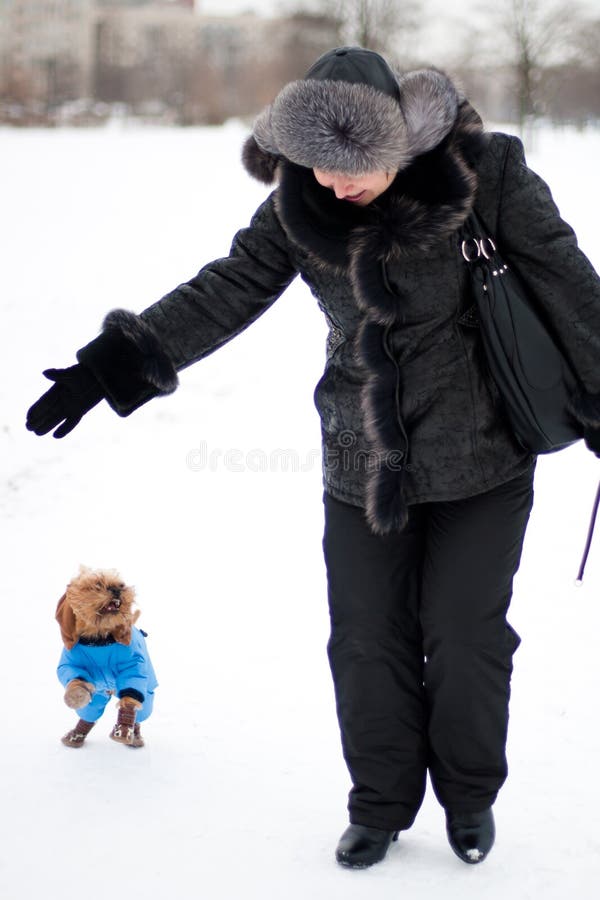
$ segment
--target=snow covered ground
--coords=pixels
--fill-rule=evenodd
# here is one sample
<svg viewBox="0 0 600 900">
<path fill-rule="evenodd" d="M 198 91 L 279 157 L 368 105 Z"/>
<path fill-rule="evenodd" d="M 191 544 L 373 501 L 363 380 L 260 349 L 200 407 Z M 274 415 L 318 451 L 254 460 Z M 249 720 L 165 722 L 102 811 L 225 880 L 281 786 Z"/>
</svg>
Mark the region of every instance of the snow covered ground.
<svg viewBox="0 0 600 900">
<path fill-rule="evenodd" d="M 325 649 L 328 633 L 321 541 L 322 520 L 318 422 L 311 395 L 324 361 L 324 324 L 311 294 L 298 282 L 251 330 L 182 376 L 178 394 L 150 404 L 125 421 L 99 406 L 64 441 L 34 437 L 22 427 L 26 409 L 46 388 L 41 369 L 72 364 L 74 351 L 94 336 L 106 311 L 118 305 L 139 311 L 216 256 L 226 254 L 233 231 L 246 223 L 265 191 L 246 176 L 237 160 L 245 129 L 234 122 L 220 129 L 175 131 L 118 126 L 96 131 L 1 131 L 0 216 L 2 334 L 0 439 L 4 473 L 0 487 L 4 630 L 0 669 L 3 693 L 1 761 L 0 892 L 11 900 L 123 897 L 188 900 L 344 898 L 486 900 L 595 899 L 600 878 L 598 690 L 600 686 L 600 535 L 582 589 L 573 587 L 600 466 L 580 445 L 538 464 L 536 502 L 513 601 L 512 622 L 524 639 L 516 657 L 509 750 L 511 776 L 497 804 L 497 847 L 483 867 L 467 867 L 454 857 L 445 840 L 443 814 L 430 793 L 413 829 L 401 837 L 383 864 L 363 873 L 343 870 L 333 862 L 333 850 L 346 821 L 347 775 L 341 758 Z M 107 740 L 113 713 L 107 713 L 80 753 L 65 749 L 58 740 L 74 721 L 54 672 L 60 648 L 53 608 L 80 563 L 118 568 L 135 587 L 160 685 L 144 751 L 132 751 Z M 551 183 L 563 215 L 576 226 L 585 252 L 600 267 L 600 242 L 597 233 L 599 133 L 540 132 L 529 161 Z"/>
</svg>

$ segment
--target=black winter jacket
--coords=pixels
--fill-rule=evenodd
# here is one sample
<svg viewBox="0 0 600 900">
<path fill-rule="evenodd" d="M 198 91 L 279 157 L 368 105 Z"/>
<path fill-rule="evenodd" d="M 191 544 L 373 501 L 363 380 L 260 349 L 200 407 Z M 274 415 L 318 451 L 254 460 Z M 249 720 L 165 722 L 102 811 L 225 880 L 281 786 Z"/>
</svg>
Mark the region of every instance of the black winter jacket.
<svg viewBox="0 0 600 900">
<path fill-rule="evenodd" d="M 78 360 L 93 370 L 115 411 L 126 416 L 153 395 L 173 391 L 177 372 L 219 348 L 263 313 L 299 273 L 316 298 L 329 324 L 326 368 L 314 394 L 322 424 L 324 485 L 336 499 L 365 507 L 373 531 L 383 534 L 402 527 L 409 504 L 462 498 L 483 492 L 518 475 L 534 462 L 532 455 L 517 443 L 506 421 L 497 391 L 487 372 L 464 260 L 460 252 L 460 227 L 474 204 L 507 258 L 541 301 L 580 379 L 581 393 L 573 399 L 573 413 L 588 424 L 600 424 L 600 280 L 559 213 L 544 182 L 526 166 L 521 141 L 505 134 L 485 132 L 470 105 L 462 103 L 453 130 L 436 148 L 416 158 L 370 206 L 358 208 L 336 200 L 331 192 L 317 184 L 311 171 L 281 160 L 278 186 L 254 214 L 250 225 L 235 234 L 229 257 L 208 263 L 198 274 L 137 316 L 120 310 L 107 317 L 104 334 L 78 352 Z M 118 359 L 106 352 L 106 341 L 119 348 Z"/>
</svg>

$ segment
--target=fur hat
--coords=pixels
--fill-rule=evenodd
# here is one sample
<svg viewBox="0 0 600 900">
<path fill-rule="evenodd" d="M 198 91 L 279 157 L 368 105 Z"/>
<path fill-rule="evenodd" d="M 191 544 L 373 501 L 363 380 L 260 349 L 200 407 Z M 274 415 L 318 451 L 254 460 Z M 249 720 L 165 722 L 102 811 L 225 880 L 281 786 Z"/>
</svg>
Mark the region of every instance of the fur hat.
<svg viewBox="0 0 600 900">
<path fill-rule="evenodd" d="M 252 134 L 245 143 L 242 156 L 244 164 L 251 175 L 268 184 L 275 180 L 277 165 L 282 158 L 304 167 L 355 175 L 378 171 L 396 172 L 408 166 L 415 157 L 433 148 L 449 133 L 456 119 L 459 99 L 455 87 L 447 77 L 436 70 L 423 69 L 396 76 L 380 54 L 358 47 L 343 47 L 327 52 L 309 70 L 305 78 L 287 84 L 271 104 L 255 120 Z"/>
</svg>

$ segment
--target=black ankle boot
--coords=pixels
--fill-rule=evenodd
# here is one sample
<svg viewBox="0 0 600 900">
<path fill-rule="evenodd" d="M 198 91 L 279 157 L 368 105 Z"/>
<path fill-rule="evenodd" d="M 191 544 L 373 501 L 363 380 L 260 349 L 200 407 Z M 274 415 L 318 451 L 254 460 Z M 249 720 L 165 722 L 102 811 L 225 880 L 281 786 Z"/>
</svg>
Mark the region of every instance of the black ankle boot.
<svg viewBox="0 0 600 900">
<path fill-rule="evenodd" d="M 495 827 L 493 814 L 491 808 L 481 812 L 454 813 L 446 811 L 446 828 L 449 842 L 452 849 L 460 859 L 467 863 L 472 864 L 480 863 L 486 858 L 494 843 L 495 835 Z"/>
<path fill-rule="evenodd" d="M 390 831 L 363 825 L 351 824 L 342 835 L 336 850 L 336 859 L 341 865 L 352 868 L 366 868 L 382 860 L 385 856 L 392 841 L 396 841 L 398 837 L 398 831 Z"/>
</svg>

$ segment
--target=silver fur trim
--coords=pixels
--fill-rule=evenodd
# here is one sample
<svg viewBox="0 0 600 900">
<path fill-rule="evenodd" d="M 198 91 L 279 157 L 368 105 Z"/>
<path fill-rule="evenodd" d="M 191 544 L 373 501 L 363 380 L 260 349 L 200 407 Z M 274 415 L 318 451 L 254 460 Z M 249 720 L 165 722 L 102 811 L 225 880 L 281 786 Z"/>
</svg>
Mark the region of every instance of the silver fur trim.
<svg viewBox="0 0 600 900">
<path fill-rule="evenodd" d="M 255 120 L 253 134 L 258 146 L 268 154 L 285 158 L 298 165 L 351 175 L 359 175 L 375 171 L 398 171 L 408 166 L 416 156 L 436 146 L 450 131 L 456 119 L 458 104 L 458 93 L 451 81 L 441 73 L 434 70 L 419 70 L 398 77 L 401 103 L 368 85 L 337 81 L 310 79 L 290 82 Z"/>
<path fill-rule="evenodd" d="M 414 155 L 419 155 L 433 149 L 450 131 L 456 119 L 459 99 L 457 91 L 451 81 L 441 73 L 434 70 L 418 70 L 399 77 L 399 84 L 401 95 L 401 104 L 408 131 L 411 150 Z"/>
<path fill-rule="evenodd" d="M 272 113 L 273 105 L 268 105 L 256 118 L 253 125 L 253 135 L 257 143 L 261 149 L 268 153 L 279 155 L 279 150 L 274 140 L 272 125 Z"/>
<path fill-rule="evenodd" d="M 367 85 L 338 81 L 301 80 L 288 84 L 275 99 L 270 112 L 270 134 L 267 139 L 272 147 L 277 147 L 280 155 L 301 166 L 354 175 L 377 171 L 396 171 L 409 163 L 410 157 L 402 111 L 395 100 Z M 257 142 L 263 146 L 266 135 L 254 133 Z"/>
</svg>

